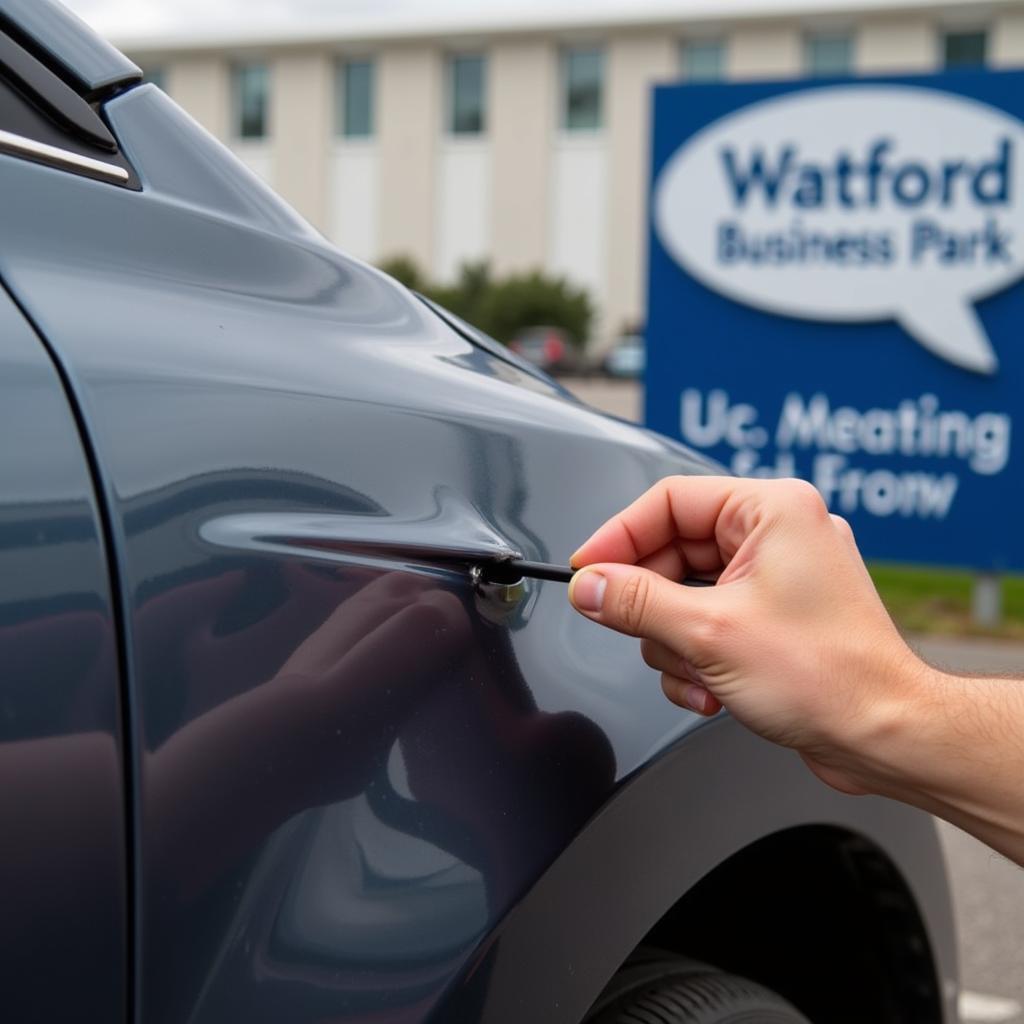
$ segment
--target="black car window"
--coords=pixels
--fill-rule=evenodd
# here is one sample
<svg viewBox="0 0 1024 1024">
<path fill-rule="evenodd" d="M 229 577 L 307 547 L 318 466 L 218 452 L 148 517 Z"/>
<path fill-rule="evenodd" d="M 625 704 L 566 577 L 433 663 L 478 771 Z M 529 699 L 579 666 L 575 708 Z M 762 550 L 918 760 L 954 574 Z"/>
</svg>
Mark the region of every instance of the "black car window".
<svg viewBox="0 0 1024 1024">
<path fill-rule="evenodd" d="M 122 186 L 139 187 L 134 173 L 120 151 L 116 140 L 97 109 L 13 37 L 0 30 L 0 153 Z"/>
</svg>

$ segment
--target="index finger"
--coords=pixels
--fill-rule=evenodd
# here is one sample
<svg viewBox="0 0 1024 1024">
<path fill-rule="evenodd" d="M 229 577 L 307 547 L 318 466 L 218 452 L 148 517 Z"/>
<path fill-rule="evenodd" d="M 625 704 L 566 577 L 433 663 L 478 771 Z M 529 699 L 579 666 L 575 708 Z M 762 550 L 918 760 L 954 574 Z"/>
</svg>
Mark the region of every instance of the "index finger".
<svg viewBox="0 0 1024 1024">
<path fill-rule="evenodd" d="M 716 539 L 716 526 L 727 500 L 746 488 L 746 482 L 732 477 L 675 477 L 662 479 L 625 509 L 606 522 L 571 556 L 570 563 L 574 568 L 598 562 L 614 562 L 634 564 L 679 539 L 686 541 L 707 541 Z"/>
</svg>

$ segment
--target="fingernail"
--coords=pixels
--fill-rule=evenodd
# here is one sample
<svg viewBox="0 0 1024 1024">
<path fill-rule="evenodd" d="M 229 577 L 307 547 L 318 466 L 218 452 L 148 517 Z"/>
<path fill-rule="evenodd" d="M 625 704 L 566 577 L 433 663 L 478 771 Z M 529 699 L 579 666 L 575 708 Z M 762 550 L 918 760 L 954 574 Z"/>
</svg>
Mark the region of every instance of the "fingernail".
<svg viewBox="0 0 1024 1024">
<path fill-rule="evenodd" d="M 707 703 L 709 695 L 707 690 L 699 686 L 691 685 L 686 690 L 684 696 L 684 700 L 687 706 L 698 713 L 705 714 L 707 707 Z"/>
<path fill-rule="evenodd" d="M 599 612 L 602 606 L 607 583 L 606 578 L 601 573 L 594 570 L 585 570 L 574 576 L 571 582 L 569 598 L 577 609 L 584 612 Z"/>
<path fill-rule="evenodd" d="M 575 568 L 577 567 L 577 562 L 576 562 L 579 551 L 583 549 L 581 548 L 575 551 L 569 558 L 569 563 L 570 567 Z"/>
</svg>

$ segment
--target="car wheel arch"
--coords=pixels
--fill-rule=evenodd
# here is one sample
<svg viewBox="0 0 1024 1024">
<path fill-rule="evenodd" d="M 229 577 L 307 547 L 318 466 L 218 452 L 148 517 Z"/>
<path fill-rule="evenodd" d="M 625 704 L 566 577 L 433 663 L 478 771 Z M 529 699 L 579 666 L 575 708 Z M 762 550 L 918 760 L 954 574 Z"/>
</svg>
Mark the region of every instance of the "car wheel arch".
<svg viewBox="0 0 1024 1024">
<path fill-rule="evenodd" d="M 652 936 L 665 941 L 657 926 L 723 864 L 779 836 L 810 835 L 808 829 L 852 841 L 884 862 L 906 892 L 919 919 L 932 999 L 942 1003 L 945 1019 L 954 1019 L 956 961 L 952 915 L 934 823 L 928 816 L 882 799 L 843 797 L 815 779 L 794 753 L 775 748 L 747 732 L 726 715 L 689 734 L 633 775 L 593 818 L 476 950 L 432 1018 L 437 1021 L 479 1020 L 482 1024 L 503 1024 L 523 1020 L 566 1024 L 579 1022 L 630 954 Z M 701 958 L 701 950 L 686 948 L 684 954 Z"/>
</svg>

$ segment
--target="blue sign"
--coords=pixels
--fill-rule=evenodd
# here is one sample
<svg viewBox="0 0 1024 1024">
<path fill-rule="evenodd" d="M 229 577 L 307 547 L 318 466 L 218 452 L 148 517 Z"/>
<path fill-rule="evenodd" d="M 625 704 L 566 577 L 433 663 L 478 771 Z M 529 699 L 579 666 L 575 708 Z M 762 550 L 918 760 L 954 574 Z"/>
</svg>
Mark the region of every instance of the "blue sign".
<svg viewBox="0 0 1024 1024">
<path fill-rule="evenodd" d="M 659 87 L 655 90 L 647 337 L 646 418 L 648 425 L 710 455 L 741 476 L 801 476 L 815 483 L 833 511 L 849 518 L 865 556 L 997 570 L 1024 570 L 1024 450 L 1013 439 L 1013 424 L 1024 411 L 1024 123 L 1024 72 L 967 72 L 922 77 Z"/>
</svg>

